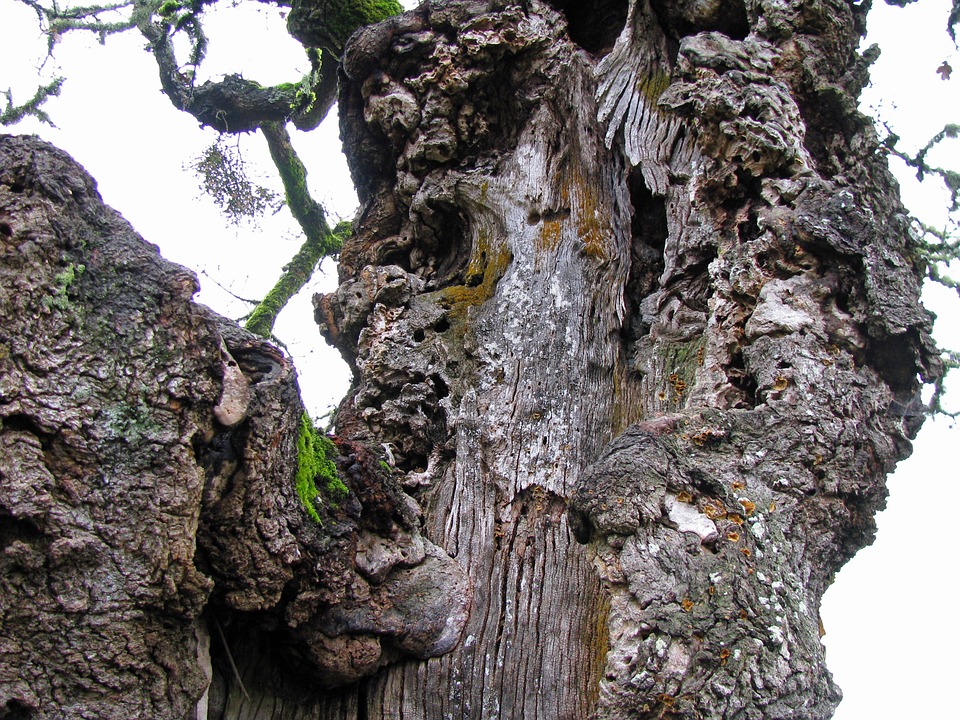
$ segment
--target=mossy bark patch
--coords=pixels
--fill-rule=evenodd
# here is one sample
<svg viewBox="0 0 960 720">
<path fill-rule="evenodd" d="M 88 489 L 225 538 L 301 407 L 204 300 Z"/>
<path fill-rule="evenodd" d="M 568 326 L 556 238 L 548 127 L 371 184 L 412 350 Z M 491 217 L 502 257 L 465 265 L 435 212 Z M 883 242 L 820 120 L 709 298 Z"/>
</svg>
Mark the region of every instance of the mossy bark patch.
<svg viewBox="0 0 960 720">
<path fill-rule="evenodd" d="M 332 441 L 316 429 L 308 416 L 305 412 L 302 417 L 297 445 L 298 457 L 298 468 L 296 478 L 296 486 L 297 492 L 306 510 L 315 521 L 322 522 L 316 507 L 316 502 L 321 493 L 317 486 L 317 479 L 321 480 L 324 493 L 332 502 L 336 503 L 344 499 L 350 491 L 338 476 L 335 463 L 332 459 L 336 454 L 336 449 Z"/>
</svg>

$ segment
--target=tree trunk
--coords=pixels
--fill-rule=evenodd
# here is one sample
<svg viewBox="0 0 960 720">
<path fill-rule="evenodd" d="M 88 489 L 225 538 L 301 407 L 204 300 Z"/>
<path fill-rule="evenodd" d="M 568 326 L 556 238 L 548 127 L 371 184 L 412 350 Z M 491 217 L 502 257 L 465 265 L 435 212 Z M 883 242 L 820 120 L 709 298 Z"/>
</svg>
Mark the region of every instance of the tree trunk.
<svg viewBox="0 0 960 720">
<path fill-rule="evenodd" d="M 338 416 L 339 433 L 392 445 L 407 485 L 426 509 L 426 535 L 459 561 L 473 581 L 473 601 L 463 641 L 451 654 L 425 662 L 403 662 L 376 675 L 360 692 L 361 710 L 332 711 L 328 717 L 507 718 L 827 718 L 841 697 L 826 671 L 818 630 L 819 598 L 841 564 L 873 537 L 873 513 L 884 503 L 884 477 L 907 452 L 919 422 L 918 377 L 938 374 L 906 222 L 868 120 L 857 114 L 854 99 L 866 78 L 866 61 L 856 53 L 865 9 L 842 2 L 783 4 L 552 3 L 432 2 L 398 19 L 361 31 L 346 49 L 341 112 L 345 143 L 364 205 L 357 235 L 341 254 L 341 288 L 318 302 L 318 317 L 356 370 L 357 383 Z"/>
<path fill-rule="evenodd" d="M 437 2 L 359 32 L 344 50 L 341 127 L 363 208 L 341 257 L 341 288 L 315 301 L 321 329 L 354 367 L 355 385 L 339 410 L 337 447 L 331 451 L 304 421 L 292 367 L 274 347 L 189 303 L 195 279 L 163 262 L 97 199 L 92 181 L 63 155 L 25 138 L 0 142 L 0 238 L 4 246 L 0 371 L 0 536 L 4 621 L 0 637 L 0 717 L 421 719 L 828 718 L 838 701 L 818 636 L 819 598 L 842 563 L 871 539 L 887 472 L 906 454 L 922 419 L 918 383 L 940 372 L 919 297 L 920 262 L 869 122 L 855 111 L 868 62 L 855 53 L 866 8 L 839 1 L 823 3 L 505 2 Z M 343 496 L 323 462 L 328 451 L 350 493 Z"/>
</svg>

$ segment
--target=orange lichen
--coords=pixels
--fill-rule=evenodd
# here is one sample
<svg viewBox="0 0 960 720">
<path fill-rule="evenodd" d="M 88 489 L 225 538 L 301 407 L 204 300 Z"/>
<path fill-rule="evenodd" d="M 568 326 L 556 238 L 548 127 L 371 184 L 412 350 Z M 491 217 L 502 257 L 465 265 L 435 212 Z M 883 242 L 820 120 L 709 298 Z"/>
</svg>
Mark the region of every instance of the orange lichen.
<svg viewBox="0 0 960 720">
<path fill-rule="evenodd" d="M 718 443 L 727 437 L 725 431 L 707 428 L 687 437 L 688 439 L 696 445 L 701 447 Z"/>
<path fill-rule="evenodd" d="M 562 235 L 562 221 L 558 220 L 543 221 L 538 234 L 536 244 L 537 249 L 543 252 L 554 252 L 559 246 Z"/>
<path fill-rule="evenodd" d="M 707 517 L 713 520 L 721 519 L 726 516 L 726 509 L 714 501 L 712 502 L 705 503 L 702 510 Z"/>
<path fill-rule="evenodd" d="M 683 394 L 687 386 L 685 380 L 680 377 L 677 373 L 673 373 L 668 377 L 668 381 L 676 394 L 678 398 Z"/>
</svg>

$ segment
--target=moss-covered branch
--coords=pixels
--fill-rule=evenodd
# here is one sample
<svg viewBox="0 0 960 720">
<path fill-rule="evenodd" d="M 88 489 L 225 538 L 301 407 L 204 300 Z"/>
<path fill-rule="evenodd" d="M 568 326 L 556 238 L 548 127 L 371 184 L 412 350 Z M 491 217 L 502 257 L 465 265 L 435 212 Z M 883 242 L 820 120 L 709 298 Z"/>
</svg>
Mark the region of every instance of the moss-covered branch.
<svg viewBox="0 0 960 720">
<path fill-rule="evenodd" d="M 337 0 L 323 5 L 316 13 L 290 11 L 289 30 L 303 42 L 310 61 L 310 70 L 300 81 L 267 87 L 234 73 L 220 80 L 197 83 L 196 74 L 206 52 L 207 42 L 201 14 L 218 0 L 123 0 L 119 2 L 62 8 L 55 0 L 19 0 L 34 9 L 50 40 L 50 51 L 62 33 L 77 30 L 96 31 L 102 41 L 108 34 L 136 28 L 147 40 L 157 66 L 162 89 L 175 107 L 224 134 L 262 130 L 282 180 L 289 208 L 306 235 L 302 246 L 285 268 L 276 285 L 256 307 L 247 321 L 247 328 L 262 336 L 270 336 L 278 313 L 311 278 L 321 258 L 337 253 L 351 226 L 343 222 L 331 231 L 322 207 L 311 198 L 306 181 L 306 171 L 291 144 L 285 125 L 290 122 L 303 131 L 317 127 L 326 116 L 336 100 L 339 57 L 346 39 L 360 26 L 403 12 L 398 0 Z M 233 207 L 260 209 L 270 199 L 237 176 L 221 172 L 227 164 L 214 162 L 204 184 L 227 193 L 233 188 L 241 190 L 238 198 L 218 197 L 220 206 Z M 31 103 L 15 107 L 8 93 L 8 108 L 1 117 L 12 122 L 28 113 L 50 122 L 39 106 L 46 98 L 59 92 L 59 80 L 41 90 Z M 189 56 L 178 60 L 175 40 L 179 36 L 189 40 Z M 288 0 L 264 0 L 288 8 Z"/>
<path fill-rule="evenodd" d="M 323 2 L 307 2 L 295 3 L 288 18 L 288 29 L 293 36 L 308 46 L 321 47 L 340 57 L 347 39 L 360 27 L 378 22 L 403 12 L 403 8 L 397 0 L 327 0 Z"/>
<path fill-rule="evenodd" d="M 289 135 L 283 123 L 265 123 L 260 127 L 267 141 L 272 158 L 280 174 L 289 209 L 305 233 L 305 241 L 295 256 L 285 267 L 282 275 L 274 287 L 254 310 L 245 325 L 248 330 L 264 337 L 269 337 L 278 314 L 287 303 L 311 278 L 318 264 L 323 257 L 335 254 L 342 246 L 344 238 L 350 231 L 350 223 L 340 223 L 334 230 L 330 229 L 322 206 L 314 200 L 310 194 L 306 178 L 306 169 L 292 145 Z"/>
<path fill-rule="evenodd" d="M 12 91 L 8 89 L 4 94 L 7 102 L 6 107 L 0 115 L 0 125 L 5 126 L 14 125 L 26 117 L 31 116 L 42 122 L 52 126 L 53 122 L 41 106 L 50 98 L 59 95 L 64 79 L 56 78 L 50 83 L 39 88 L 31 100 L 21 105 L 14 105 Z"/>
<path fill-rule="evenodd" d="M 133 16 L 134 0 L 85 6 L 70 6 L 62 8 L 55 2 L 49 5 L 37 0 L 19 0 L 36 12 L 41 26 L 48 38 L 48 53 L 52 55 L 54 47 L 63 34 L 72 31 L 87 31 L 96 35 L 102 45 L 105 41 L 107 36 L 131 30 L 136 26 Z"/>
<path fill-rule="evenodd" d="M 944 128 L 933 136 L 925 145 L 912 155 L 898 148 L 900 137 L 891 131 L 884 142 L 886 149 L 916 171 L 917 181 L 923 181 L 927 175 L 933 175 L 939 177 L 951 195 L 951 205 L 950 210 L 954 212 L 960 210 L 960 173 L 954 170 L 931 165 L 927 161 L 927 154 L 945 140 L 956 140 L 960 135 L 960 125 L 954 124 L 946 124 Z"/>
</svg>

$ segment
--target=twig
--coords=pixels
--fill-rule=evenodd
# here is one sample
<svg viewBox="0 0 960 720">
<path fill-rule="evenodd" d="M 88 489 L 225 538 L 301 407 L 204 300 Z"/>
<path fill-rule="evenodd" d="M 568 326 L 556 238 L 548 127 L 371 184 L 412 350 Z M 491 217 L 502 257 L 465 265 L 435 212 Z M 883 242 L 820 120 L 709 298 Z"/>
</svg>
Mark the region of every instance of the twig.
<svg viewBox="0 0 960 720">
<path fill-rule="evenodd" d="M 216 617 L 211 616 L 217 629 L 225 650 L 230 665 L 242 692 L 246 699 L 250 702 L 251 698 L 243 683 L 238 669 L 231 652 L 221 625 Z"/>
</svg>

